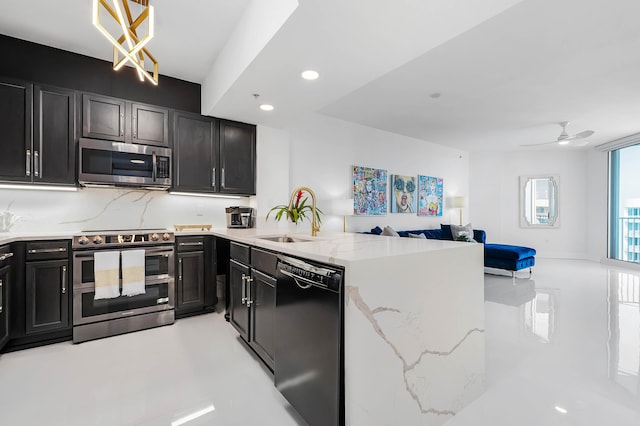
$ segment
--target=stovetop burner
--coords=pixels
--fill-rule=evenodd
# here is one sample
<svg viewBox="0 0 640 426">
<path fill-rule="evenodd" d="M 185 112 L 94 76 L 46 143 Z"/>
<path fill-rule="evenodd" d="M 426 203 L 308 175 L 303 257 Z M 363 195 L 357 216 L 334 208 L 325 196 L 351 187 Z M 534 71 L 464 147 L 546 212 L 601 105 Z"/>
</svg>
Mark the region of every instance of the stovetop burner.
<svg viewBox="0 0 640 426">
<path fill-rule="evenodd" d="M 74 236 L 72 243 L 72 248 L 76 249 L 85 248 L 95 248 L 110 247 L 128 245 L 146 245 L 173 244 L 175 240 L 174 233 L 165 229 L 131 229 L 129 230 L 107 230 L 83 231 L 83 234 Z"/>
</svg>

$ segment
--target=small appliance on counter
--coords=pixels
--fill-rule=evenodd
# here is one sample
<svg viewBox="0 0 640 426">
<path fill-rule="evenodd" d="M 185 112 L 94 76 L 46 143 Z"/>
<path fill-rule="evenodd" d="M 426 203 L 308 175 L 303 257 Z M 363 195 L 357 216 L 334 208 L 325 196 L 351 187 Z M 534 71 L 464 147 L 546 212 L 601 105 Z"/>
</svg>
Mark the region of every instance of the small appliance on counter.
<svg viewBox="0 0 640 426">
<path fill-rule="evenodd" d="M 255 209 L 250 207 L 242 206 L 233 206 L 225 208 L 226 216 L 227 228 L 253 228 L 255 225 Z"/>
</svg>

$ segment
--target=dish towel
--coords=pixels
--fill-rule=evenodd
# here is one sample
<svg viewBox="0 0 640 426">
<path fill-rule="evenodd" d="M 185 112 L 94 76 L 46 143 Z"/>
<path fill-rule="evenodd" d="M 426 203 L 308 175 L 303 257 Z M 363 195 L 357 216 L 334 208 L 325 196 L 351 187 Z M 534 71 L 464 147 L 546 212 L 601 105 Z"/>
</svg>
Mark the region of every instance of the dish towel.
<svg viewBox="0 0 640 426">
<path fill-rule="evenodd" d="M 95 291 L 94 300 L 114 298 L 120 296 L 119 280 L 120 258 L 120 251 L 107 251 L 105 252 L 98 252 L 94 254 L 94 265 Z"/>
<path fill-rule="evenodd" d="M 122 258 L 122 296 L 133 296 L 141 294 L 145 294 L 145 250 L 127 250 L 121 252 Z"/>
</svg>

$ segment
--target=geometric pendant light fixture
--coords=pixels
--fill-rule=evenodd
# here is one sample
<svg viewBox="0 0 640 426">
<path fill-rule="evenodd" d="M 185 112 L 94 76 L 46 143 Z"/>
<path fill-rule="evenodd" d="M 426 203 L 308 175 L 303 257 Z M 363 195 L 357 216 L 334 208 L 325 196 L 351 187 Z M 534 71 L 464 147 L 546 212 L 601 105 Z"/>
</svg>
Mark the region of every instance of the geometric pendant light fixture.
<svg viewBox="0 0 640 426">
<path fill-rule="evenodd" d="M 154 35 L 154 12 L 153 7 L 149 5 L 149 0 L 93 0 L 93 25 L 113 44 L 113 70 L 118 70 L 128 62 L 135 67 L 141 82 L 146 78 L 156 86 L 158 82 L 158 62 L 145 47 Z M 139 14 L 134 18 L 129 2 L 137 3 L 142 8 Z M 153 68 L 152 76 L 145 68 L 146 59 L 152 64 Z M 113 31 L 115 29 L 116 35 L 112 35 L 106 27 L 109 22 Z M 146 24 L 146 31 L 142 31 L 142 38 L 139 34 Z M 104 10 L 109 16 L 105 15 Z"/>
</svg>

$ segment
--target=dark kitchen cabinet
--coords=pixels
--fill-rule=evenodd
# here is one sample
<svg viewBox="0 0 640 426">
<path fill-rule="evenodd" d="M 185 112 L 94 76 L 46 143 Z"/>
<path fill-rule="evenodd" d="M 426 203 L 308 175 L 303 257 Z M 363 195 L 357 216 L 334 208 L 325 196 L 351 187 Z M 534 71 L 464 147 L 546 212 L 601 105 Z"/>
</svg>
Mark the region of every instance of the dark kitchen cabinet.
<svg viewBox="0 0 640 426">
<path fill-rule="evenodd" d="M 69 287 L 69 260 L 47 260 L 46 261 L 26 262 L 26 335 L 48 331 L 54 331 L 68 328 L 70 324 L 69 319 L 69 295 L 71 291 Z"/>
<path fill-rule="evenodd" d="M 9 246 L 0 247 L 0 351 L 4 348 L 9 338 L 9 315 L 8 311 L 9 307 L 9 294 L 11 283 L 11 259 L 13 256 Z"/>
<path fill-rule="evenodd" d="M 66 89 L 35 85 L 34 90 L 34 112 L 33 160 L 32 175 L 33 182 L 42 182 L 52 184 L 66 184 L 73 185 L 75 181 L 75 168 L 76 151 L 75 147 L 76 107 L 76 92 Z"/>
<path fill-rule="evenodd" d="M 256 151 L 256 126 L 243 123 L 234 122 L 226 120 L 220 120 L 219 128 L 220 140 L 220 188 L 218 192 L 232 194 L 255 195 Z"/>
<path fill-rule="evenodd" d="M 86 93 L 82 95 L 82 136 L 88 138 L 103 139 L 115 141 L 125 142 L 126 110 L 126 101 L 120 99 Z"/>
<path fill-rule="evenodd" d="M 75 121 L 76 93 L 70 90 L 15 81 L 3 80 L 0 84 L 0 124 L 3 134 L 3 141 L 0 145 L 0 180 L 14 182 L 73 185 L 75 180 Z"/>
<path fill-rule="evenodd" d="M 82 137 L 161 146 L 169 147 L 170 143 L 169 138 L 169 110 L 161 107 L 131 102 L 121 99 L 85 93 L 82 97 Z"/>
<path fill-rule="evenodd" d="M 246 278 L 250 276 L 251 271 L 249 266 L 243 264 L 232 258 L 229 265 L 229 279 L 230 299 L 229 304 L 230 322 L 244 340 L 249 342 L 249 311 L 246 304 Z"/>
<path fill-rule="evenodd" d="M 10 79 L 0 79 L 0 128 L 2 132 L 2 141 L 0 145 L 0 181 L 31 182 L 31 176 L 27 174 L 27 169 L 31 168 L 32 162 L 31 157 L 32 141 L 33 85 L 29 83 Z"/>
<path fill-rule="evenodd" d="M 131 103 L 131 141 L 135 143 L 169 147 L 169 113 L 168 109 L 154 106 L 136 103 Z"/>
<path fill-rule="evenodd" d="M 5 350 L 12 351 L 72 339 L 71 308 L 72 293 L 71 282 L 71 274 L 69 258 L 70 240 L 51 240 L 49 241 L 33 241 L 13 243 L 14 260 L 11 278 L 12 284 L 10 291 L 10 339 Z"/>
<path fill-rule="evenodd" d="M 212 237 L 202 236 L 195 236 L 191 237 L 176 237 L 177 252 L 176 315 L 178 317 L 207 312 L 213 310 L 217 302 L 215 290 L 215 242 Z"/>
<path fill-rule="evenodd" d="M 217 184 L 218 180 L 219 170 L 217 166 L 218 162 L 218 141 L 216 119 L 191 113 L 181 112 L 174 112 L 174 131 L 173 144 L 174 174 L 173 189 L 177 191 L 198 192 L 218 192 Z"/>
<path fill-rule="evenodd" d="M 230 293 L 230 322 L 243 338 L 270 369 L 274 369 L 275 305 L 276 283 L 275 275 L 277 259 L 277 254 L 263 250 L 246 246 L 232 242 L 230 250 L 231 258 L 229 267 Z"/>
<path fill-rule="evenodd" d="M 173 139 L 174 175 L 173 190 L 178 191 L 231 194 L 236 195 L 255 195 L 256 145 L 256 126 L 189 113 L 175 112 L 173 126 L 174 135 Z"/>
</svg>

